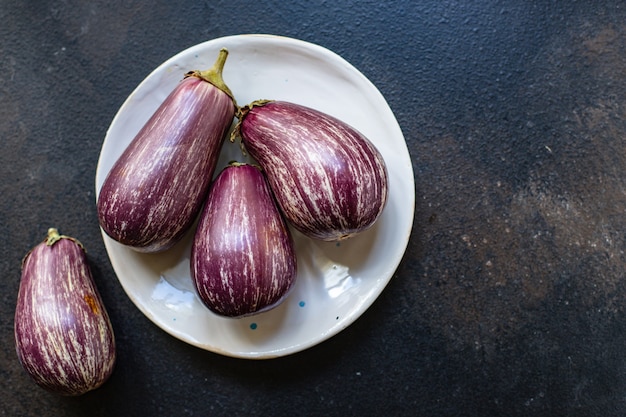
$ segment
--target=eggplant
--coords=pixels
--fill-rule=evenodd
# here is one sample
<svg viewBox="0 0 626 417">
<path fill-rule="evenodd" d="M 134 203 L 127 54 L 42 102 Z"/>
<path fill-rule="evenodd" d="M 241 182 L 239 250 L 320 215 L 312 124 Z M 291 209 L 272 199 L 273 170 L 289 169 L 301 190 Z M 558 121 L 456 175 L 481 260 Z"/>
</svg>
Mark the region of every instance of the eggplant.
<svg viewBox="0 0 626 417">
<path fill-rule="evenodd" d="M 14 331 L 17 355 L 20 363 L 36 384 L 52 392 L 68 396 L 81 395 L 102 385 L 112 374 L 116 360 L 115 338 L 109 317 L 93 279 L 83 246 L 76 239 L 58 234 L 58 229 L 50 228 L 46 239 L 31 250 L 24 258 L 15 314 Z"/>
<path fill-rule="evenodd" d="M 209 188 L 223 142 L 232 123 L 237 105 L 230 90 L 223 81 L 222 72 L 228 53 L 227 49 L 222 49 L 213 67 L 206 71 L 190 71 L 168 96 L 134 138 L 107 175 L 98 196 L 97 207 L 99 222 L 105 233 L 113 239 L 138 251 L 151 253 L 164 251 L 177 243 L 190 228 L 198 216 Z"/>
<path fill-rule="evenodd" d="M 199 297 L 210 310 L 219 315 L 233 318 L 254 315 L 278 306 L 290 292 L 296 280 L 297 264 L 293 240 L 289 229 L 277 206 L 264 174 L 258 166 L 233 162 L 225 167 L 216 178 L 212 186 L 198 224 L 192 245 L 191 258 L 191 275 Z"/>
<path fill-rule="evenodd" d="M 388 174 L 384 159 L 372 142 L 352 126 L 323 112 L 297 104 L 283 101 L 261 100 L 243 107 L 238 114 L 239 121 L 230 140 L 239 135 L 244 149 L 265 171 L 271 187 L 280 207 L 288 221 L 300 232 L 309 237 L 326 241 L 341 241 L 369 229 L 380 216 L 386 204 L 388 196 Z"/>
</svg>

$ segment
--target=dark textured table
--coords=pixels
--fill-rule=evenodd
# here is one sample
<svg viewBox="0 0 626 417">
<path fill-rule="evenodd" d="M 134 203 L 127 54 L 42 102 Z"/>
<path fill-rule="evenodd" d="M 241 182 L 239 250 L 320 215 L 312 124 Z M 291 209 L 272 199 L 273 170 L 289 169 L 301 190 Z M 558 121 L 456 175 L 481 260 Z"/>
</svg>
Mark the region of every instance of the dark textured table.
<svg viewBox="0 0 626 417">
<path fill-rule="evenodd" d="M 301 416 L 624 416 L 626 407 L 626 4 L 606 1 L 391 2 L 153 1 L 3 1 L 0 7 L 0 187 L 1 254 L 0 414 L 8 416 Z M 228 358 L 187 345 L 156 327 L 129 300 L 118 281 L 105 251 L 95 212 L 94 178 L 100 147 L 111 120 L 127 96 L 150 71 L 175 53 L 204 40 L 241 33 L 265 33 L 289 36 L 321 45 L 343 56 L 373 82 L 386 97 L 406 137 L 415 173 L 417 203 L 414 226 L 404 259 L 384 292 L 365 314 L 339 335 L 306 351 L 279 359 L 256 361 Z M 77 398 L 58 397 L 35 386 L 19 365 L 14 349 L 13 318 L 23 255 L 40 240 L 51 225 L 85 243 L 97 284 L 111 316 L 118 344 L 118 361 L 113 376 L 102 388 Z"/>
</svg>

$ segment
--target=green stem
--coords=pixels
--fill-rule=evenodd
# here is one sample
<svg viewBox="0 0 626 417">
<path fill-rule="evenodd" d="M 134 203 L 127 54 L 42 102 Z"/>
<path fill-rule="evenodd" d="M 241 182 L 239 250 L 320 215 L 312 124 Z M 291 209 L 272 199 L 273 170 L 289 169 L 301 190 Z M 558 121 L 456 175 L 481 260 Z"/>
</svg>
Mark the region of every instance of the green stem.
<svg viewBox="0 0 626 417">
<path fill-rule="evenodd" d="M 53 245 L 63 237 L 61 236 L 56 228 L 49 228 L 47 237 L 46 241 L 46 245 L 48 246 L 52 246 Z"/>
<path fill-rule="evenodd" d="M 196 70 L 188 72 L 185 76 L 186 78 L 191 76 L 199 78 L 213 85 L 225 93 L 231 98 L 236 109 L 238 109 L 233 93 L 223 80 L 223 75 L 222 75 L 226 60 L 228 56 L 228 50 L 222 47 L 215 62 L 211 68 L 207 70 L 201 71 Z"/>
<path fill-rule="evenodd" d="M 237 160 L 233 160 L 228 163 L 228 166 L 238 167 L 245 166 L 251 166 L 258 169 L 262 171 L 263 170 L 261 166 L 257 164 L 245 162 L 235 161 Z"/>
<path fill-rule="evenodd" d="M 57 242 L 62 239 L 68 239 L 72 241 L 82 248 L 84 251 L 84 246 L 76 239 L 69 236 L 61 235 L 56 228 L 49 228 L 48 231 L 47 237 L 45 241 L 47 246 L 52 246 Z"/>
<path fill-rule="evenodd" d="M 238 107 L 235 117 L 239 119 L 231 133 L 229 140 L 234 143 L 237 138 L 241 138 L 241 134 L 240 131 L 243 120 L 248 112 L 254 107 L 260 107 L 273 101 L 269 99 L 260 99 L 252 102 L 242 107 Z"/>
</svg>

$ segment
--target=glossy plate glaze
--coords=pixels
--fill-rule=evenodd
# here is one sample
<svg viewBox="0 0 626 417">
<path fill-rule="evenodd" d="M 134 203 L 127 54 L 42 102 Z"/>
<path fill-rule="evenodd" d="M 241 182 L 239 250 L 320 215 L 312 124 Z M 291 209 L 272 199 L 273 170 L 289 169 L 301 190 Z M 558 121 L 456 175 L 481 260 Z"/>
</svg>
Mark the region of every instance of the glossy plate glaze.
<svg viewBox="0 0 626 417">
<path fill-rule="evenodd" d="M 230 51 L 223 76 L 240 106 L 258 99 L 286 100 L 318 109 L 345 121 L 364 133 L 380 150 L 388 166 L 390 181 L 389 201 L 381 217 L 371 229 L 347 241 L 332 243 L 311 240 L 294 231 L 299 270 L 296 285 L 286 300 L 275 309 L 255 316 L 239 319 L 222 318 L 209 311 L 197 297 L 190 277 L 189 259 L 193 230 L 174 248 L 162 254 L 142 254 L 118 244 L 103 233 L 104 242 L 114 269 L 124 290 L 143 314 L 168 333 L 192 345 L 227 356 L 256 359 L 279 357 L 301 351 L 333 336 L 351 324 L 374 302 L 392 277 L 406 249 L 412 226 L 415 200 L 413 170 L 404 137 L 390 108 L 377 88 L 356 69 L 335 53 L 314 44 L 288 38 L 264 35 L 240 35 L 211 40 L 183 51 L 159 66 L 130 95 L 113 120 L 103 143 L 96 174 L 96 195 L 113 164 L 138 131 L 188 70 L 210 68 L 220 49 L 225 47 Z M 246 161 L 237 143 L 226 142 L 215 174 L 230 160 Z"/>
</svg>

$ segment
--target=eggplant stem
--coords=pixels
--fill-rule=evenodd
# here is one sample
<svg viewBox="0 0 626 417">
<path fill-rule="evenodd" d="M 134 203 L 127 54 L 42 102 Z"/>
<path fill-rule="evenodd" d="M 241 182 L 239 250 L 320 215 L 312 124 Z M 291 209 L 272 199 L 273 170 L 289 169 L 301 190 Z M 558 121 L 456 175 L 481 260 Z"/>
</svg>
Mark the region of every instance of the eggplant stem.
<svg viewBox="0 0 626 417">
<path fill-rule="evenodd" d="M 260 165 L 253 163 L 246 162 L 242 162 L 235 160 L 231 160 L 233 161 L 229 161 L 228 166 L 238 167 L 245 166 L 251 166 L 260 170 L 261 171 L 263 171 L 263 169 Z"/>
<path fill-rule="evenodd" d="M 62 239 L 68 239 L 77 244 L 82 250 L 86 252 L 86 250 L 80 241 L 72 237 L 60 234 L 56 228 L 49 228 L 46 239 L 44 241 L 47 246 L 53 246 L 54 244 Z M 32 252 L 34 248 L 32 248 L 26 253 L 22 259 L 21 264 L 22 269 L 26 261 Z"/>
<path fill-rule="evenodd" d="M 51 246 L 61 239 L 61 236 L 56 228 L 49 228 L 48 231 L 47 239 L 46 240 L 46 244 L 47 246 Z"/>
<path fill-rule="evenodd" d="M 68 239 L 80 246 L 84 251 L 85 249 L 81 242 L 76 239 L 72 237 L 60 234 L 56 228 L 49 228 L 47 237 L 45 241 L 47 246 L 53 246 L 57 242 L 62 239 Z"/>
<path fill-rule="evenodd" d="M 242 107 L 238 107 L 235 116 L 238 120 L 232 131 L 229 139 L 231 143 L 234 143 L 237 138 L 241 139 L 241 125 L 247 113 L 254 107 L 259 107 L 267 104 L 275 100 L 265 99 L 259 99 L 252 102 Z M 245 152 L 241 144 L 242 151 Z"/>
<path fill-rule="evenodd" d="M 227 48 L 222 48 L 220 51 L 216 60 L 212 67 L 207 70 L 202 71 L 196 70 L 190 71 L 185 74 L 185 78 L 190 77 L 195 77 L 210 83 L 228 95 L 232 100 L 237 112 L 239 109 L 233 94 L 229 87 L 224 82 L 222 73 L 229 53 Z"/>
<path fill-rule="evenodd" d="M 249 165 L 245 162 L 242 162 L 234 160 L 233 160 L 228 163 L 228 166 L 232 166 L 236 167 Z"/>
</svg>

